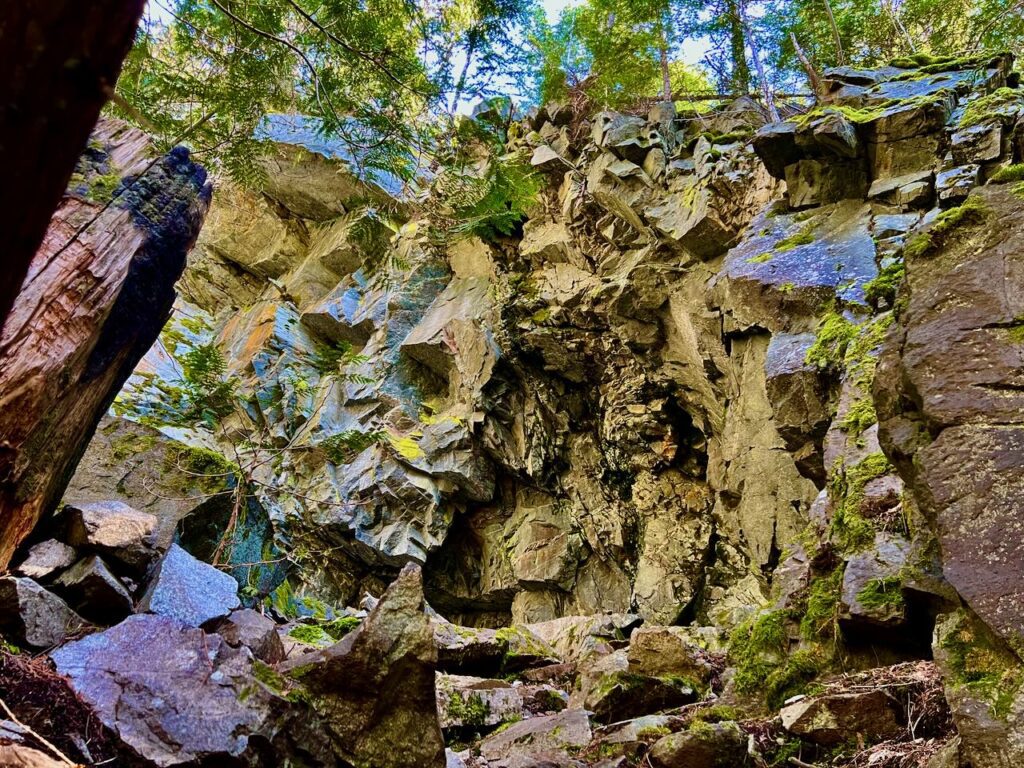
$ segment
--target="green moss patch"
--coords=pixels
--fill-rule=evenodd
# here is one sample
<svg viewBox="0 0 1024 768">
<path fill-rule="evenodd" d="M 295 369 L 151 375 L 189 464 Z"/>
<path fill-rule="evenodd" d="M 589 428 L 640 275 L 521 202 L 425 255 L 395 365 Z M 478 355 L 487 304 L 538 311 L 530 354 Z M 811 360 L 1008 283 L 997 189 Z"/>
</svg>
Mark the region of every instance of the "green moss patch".
<svg viewBox="0 0 1024 768">
<path fill-rule="evenodd" d="M 765 252 L 753 257 L 747 259 L 747 263 L 756 264 L 765 263 L 769 261 L 773 258 L 773 254 L 769 252 Z"/>
<path fill-rule="evenodd" d="M 1024 181 L 1024 163 L 1007 166 L 1000 169 L 990 177 L 990 182 L 999 184 Z"/>
<path fill-rule="evenodd" d="M 898 576 L 891 576 L 883 578 L 870 580 L 857 594 L 857 601 L 866 608 L 871 609 L 885 608 L 902 609 L 905 604 L 902 589 L 902 579 Z"/>
<path fill-rule="evenodd" d="M 868 397 L 863 397 L 854 403 L 843 417 L 839 423 L 840 429 L 852 436 L 860 436 L 871 426 L 877 422 L 877 417 L 872 399 Z"/>
<path fill-rule="evenodd" d="M 778 252 L 786 252 L 801 246 L 808 245 L 814 242 L 815 238 L 814 233 L 816 226 L 813 224 L 807 224 L 797 232 L 787 237 L 780 241 L 775 245 L 774 250 Z"/>
<path fill-rule="evenodd" d="M 971 695 L 989 704 L 993 716 L 1004 720 L 1009 713 L 1016 694 L 1022 683 L 1024 676 L 1020 665 L 1008 651 L 999 646 L 998 642 L 979 624 L 970 620 L 965 611 L 961 610 L 955 617 L 953 627 L 948 627 L 939 644 L 947 657 L 947 680 L 952 684 L 965 687 Z"/>
<path fill-rule="evenodd" d="M 463 698 L 462 694 L 458 692 L 453 692 L 448 700 L 447 711 L 450 719 L 459 721 L 462 726 L 480 727 L 484 725 L 490 713 L 490 707 L 483 699 L 479 693 L 471 692 Z"/>
<path fill-rule="evenodd" d="M 838 623 L 842 586 L 843 568 L 837 568 L 831 572 L 813 579 L 808 592 L 806 609 L 800 624 L 801 636 L 810 640 L 822 639 L 832 641 L 839 637 Z"/>
<path fill-rule="evenodd" d="M 905 277 L 905 265 L 901 260 L 883 268 L 875 278 L 865 283 L 864 288 L 865 299 L 869 305 L 877 308 L 883 301 L 889 306 L 894 305 L 897 292 Z"/>
<path fill-rule="evenodd" d="M 829 537 L 845 554 L 862 550 L 873 543 L 876 531 L 875 527 L 861 515 L 864 488 L 869 481 L 893 472 L 893 468 L 883 453 L 874 453 L 867 456 L 857 464 L 847 468 L 840 465 L 833 469 L 831 484 L 831 495 L 835 508 L 829 530 Z"/>
<path fill-rule="evenodd" d="M 1004 87 L 974 100 L 966 106 L 959 123 L 961 129 L 966 128 L 992 120 L 1001 119 L 1000 110 L 1016 104 L 1024 108 L 1024 97 L 1020 90 Z"/>
<path fill-rule="evenodd" d="M 806 362 L 820 368 L 835 367 L 841 365 L 850 344 L 857 335 L 857 326 L 846 319 L 840 314 L 834 311 L 827 314 L 820 323 L 814 343 L 808 350 L 806 354 Z"/>
<path fill-rule="evenodd" d="M 917 234 L 909 240 L 904 247 L 904 255 L 908 258 L 921 258 L 940 247 L 952 231 L 963 224 L 978 224 L 985 220 L 989 213 L 989 209 L 981 199 L 976 197 L 970 197 L 960 206 L 948 209 L 938 215 L 933 225 L 928 231 Z"/>
</svg>

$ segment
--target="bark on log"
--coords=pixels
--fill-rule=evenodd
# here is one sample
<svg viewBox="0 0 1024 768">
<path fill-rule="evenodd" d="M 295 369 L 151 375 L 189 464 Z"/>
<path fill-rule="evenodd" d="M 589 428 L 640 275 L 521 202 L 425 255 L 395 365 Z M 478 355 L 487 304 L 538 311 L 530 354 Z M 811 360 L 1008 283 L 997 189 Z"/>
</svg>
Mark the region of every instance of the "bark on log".
<svg viewBox="0 0 1024 768">
<path fill-rule="evenodd" d="M 5 237 L 4 269 L 0 272 L 0 323 L 2 327 L 79 156 L 117 78 L 143 10 L 145 0 L 4 0 L 0 5 L 0 135 L 0 164 L 9 183 L 0 186 L 0 227 Z"/>
<path fill-rule="evenodd" d="M 173 306 L 174 288 L 207 211 L 211 190 L 204 170 L 190 161 L 187 150 L 177 148 L 163 158 L 155 155 L 145 134 L 116 121 L 102 119 L 78 165 L 72 188 L 60 203 L 0 335 L 0 570 L 7 567 L 15 550 L 43 515 L 56 505 L 96 426 L 131 371 L 157 337 Z M 120 177 L 119 186 L 113 190 L 111 180 Z"/>
</svg>

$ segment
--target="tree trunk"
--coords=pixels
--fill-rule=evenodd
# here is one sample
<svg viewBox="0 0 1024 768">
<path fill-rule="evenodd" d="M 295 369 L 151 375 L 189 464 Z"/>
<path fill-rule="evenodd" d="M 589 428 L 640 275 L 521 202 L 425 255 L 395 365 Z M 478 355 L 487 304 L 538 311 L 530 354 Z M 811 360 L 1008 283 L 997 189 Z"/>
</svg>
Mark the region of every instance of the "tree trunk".
<svg viewBox="0 0 1024 768">
<path fill-rule="evenodd" d="M 0 163 L 8 182 L 0 187 L 0 226 L 6 239 L 4 268 L 0 274 L 0 328 L 7 316 L 81 152 L 116 81 L 144 7 L 144 0 L 4 0 L 0 5 L 0 145 Z"/>
<path fill-rule="evenodd" d="M 813 64 L 800 45 L 795 33 L 791 31 L 790 34 L 791 41 L 797 56 L 808 77 L 809 82 L 816 99 L 820 101 L 824 94 L 824 90 L 818 73 Z"/>
<path fill-rule="evenodd" d="M 762 62 L 756 39 L 747 21 L 744 5 L 744 0 L 737 0 L 737 11 L 751 51 L 751 57 L 755 66 L 767 110 L 772 121 L 777 122 L 781 119 L 775 104 L 774 96 L 767 78 L 767 74 Z"/>
<path fill-rule="evenodd" d="M 746 56 L 746 35 L 739 7 L 738 0 L 727 0 L 727 12 L 729 17 L 732 66 L 731 86 L 734 95 L 738 96 L 748 94 L 750 87 L 750 71 Z"/>
<path fill-rule="evenodd" d="M 845 58 L 839 29 L 834 16 L 830 0 L 824 0 L 824 2 L 836 50 L 836 63 L 841 66 L 845 64 Z"/>
<path fill-rule="evenodd" d="M 186 254 L 198 234 L 211 197 L 204 170 L 191 162 L 185 149 L 178 148 L 162 158 L 154 155 L 146 135 L 117 121 L 102 120 L 80 165 L 85 180 L 61 200 L 0 335 L 0 571 L 7 568 L 14 552 L 44 514 L 54 509 L 96 426 L 138 361 L 157 337 L 170 312 L 175 295 L 173 285 L 184 269 Z M 121 186 L 114 192 L 96 179 L 112 170 L 122 177 Z M 123 179 L 130 175 L 138 179 L 128 184 Z"/>
<path fill-rule="evenodd" d="M 659 43 L 660 65 L 662 77 L 662 101 L 669 102 L 673 100 L 670 66 L 668 52 L 673 30 L 671 18 L 667 10 L 662 15 L 659 24 Z"/>
</svg>

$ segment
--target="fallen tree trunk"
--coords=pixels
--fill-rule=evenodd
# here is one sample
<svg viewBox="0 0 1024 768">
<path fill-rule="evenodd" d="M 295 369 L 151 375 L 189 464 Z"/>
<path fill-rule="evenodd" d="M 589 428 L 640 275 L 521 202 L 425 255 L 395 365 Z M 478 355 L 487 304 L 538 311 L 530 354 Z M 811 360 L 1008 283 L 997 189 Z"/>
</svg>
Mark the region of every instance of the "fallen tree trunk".
<svg viewBox="0 0 1024 768">
<path fill-rule="evenodd" d="M 0 143 L 0 166 L 11 183 L 0 186 L 0 227 L 5 233 L 5 264 L 0 276 L 0 323 L 2 327 L 79 156 L 117 78 L 144 7 L 144 0 L 7 0 L 0 4 Z"/>
<path fill-rule="evenodd" d="M 7 567 L 16 548 L 59 499 L 96 426 L 140 358 L 155 341 L 173 306 L 175 284 L 206 215 L 211 191 L 202 168 L 191 162 L 187 151 L 180 147 L 163 157 L 155 155 L 145 134 L 116 121 L 102 120 L 79 163 L 70 190 L 57 209 L 0 335 L 0 570 Z"/>
</svg>

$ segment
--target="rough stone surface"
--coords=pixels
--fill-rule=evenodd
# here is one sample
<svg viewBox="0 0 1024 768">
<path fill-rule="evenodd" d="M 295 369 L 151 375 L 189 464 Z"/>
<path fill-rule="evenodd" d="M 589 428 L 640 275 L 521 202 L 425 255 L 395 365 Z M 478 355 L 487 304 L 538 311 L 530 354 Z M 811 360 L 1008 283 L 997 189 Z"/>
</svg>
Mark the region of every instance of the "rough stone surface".
<svg viewBox="0 0 1024 768">
<path fill-rule="evenodd" d="M 859 736 L 867 741 L 883 741 L 899 734 L 903 730 L 897 710 L 898 704 L 884 689 L 863 692 L 835 694 L 806 698 L 786 706 L 780 711 L 781 724 L 789 732 L 815 743 L 825 745 L 836 745 Z"/>
<path fill-rule="evenodd" d="M 102 624 L 113 624 L 133 611 L 133 600 L 126 587 L 111 571 L 105 562 L 97 556 L 93 555 L 80 561 L 61 575 L 55 582 L 55 587 L 81 615 L 90 620 Z"/>
<path fill-rule="evenodd" d="M 729 765 L 740 765 L 744 762 L 746 754 L 746 737 L 735 723 L 728 722 L 713 724 L 699 724 L 686 731 L 669 735 L 660 739 L 652 746 L 649 757 L 651 764 L 657 768 L 716 768 Z"/>
<path fill-rule="evenodd" d="M 1014 490 L 1020 481 L 1024 442 L 1021 418 L 1021 349 L 1013 331 L 1022 310 L 1017 299 L 1024 276 L 1019 255 L 1024 251 L 1024 234 L 1019 227 L 966 224 L 959 227 L 941 250 L 907 262 L 909 289 L 907 309 L 896 332 L 885 343 L 875 387 L 882 445 L 896 462 L 911 494 L 939 538 L 944 576 L 982 620 L 1014 648 L 1024 652 L 1021 606 L 1024 595 L 1024 550 L 1017 532 L 1020 523 L 1019 502 Z M 990 208 L 991 221 L 1016 222 L 1024 212 L 1024 204 L 1003 187 L 991 186 L 974 193 Z"/>
<path fill-rule="evenodd" d="M 154 539 L 158 520 L 154 515 L 138 511 L 119 501 L 107 501 L 66 506 L 64 513 L 67 517 L 67 540 L 69 544 L 82 550 L 92 550 L 109 559 L 118 561 L 138 572 L 142 572 L 157 555 Z"/>
<path fill-rule="evenodd" d="M 18 565 L 16 570 L 19 574 L 34 579 L 43 579 L 57 575 L 61 571 L 74 564 L 77 560 L 76 551 L 65 543 L 52 539 L 48 539 L 31 547 L 25 559 Z"/>
<path fill-rule="evenodd" d="M 441 728 L 494 726 L 506 722 L 514 722 L 522 719 L 524 702 L 519 690 L 506 681 L 463 676 L 437 674 L 437 703 Z"/>
<path fill-rule="evenodd" d="M 25 646 L 35 649 L 48 649 L 59 645 L 66 637 L 82 628 L 85 623 L 65 602 L 30 579 L 0 576 L 0 631 L 18 646 Z"/>
<path fill-rule="evenodd" d="M 175 543 L 170 547 L 154 573 L 149 585 L 138 606 L 139 610 L 172 617 L 191 626 L 199 626 L 211 620 L 225 616 L 240 605 L 237 582 L 229 575 L 218 569 L 195 558 Z"/>
<path fill-rule="evenodd" d="M 589 743 L 592 733 L 587 713 L 577 709 L 570 709 L 554 715 L 531 718 L 512 725 L 506 729 L 483 740 L 480 745 L 480 754 L 489 761 L 507 760 L 514 755 L 518 757 L 541 757 L 546 753 L 556 753 L 578 749 Z"/>
<path fill-rule="evenodd" d="M 438 718 L 435 685 L 436 650 L 431 627 L 425 613 L 421 571 L 416 565 L 406 566 L 366 619 L 336 645 L 285 663 L 282 669 L 300 680 L 310 697 L 313 709 L 320 715 L 337 754 L 348 761 L 389 768 L 442 768 L 445 764 L 445 751 Z"/>
<path fill-rule="evenodd" d="M 275 664 L 285 659 L 284 648 L 275 623 L 272 619 L 251 609 L 235 610 L 228 616 L 215 622 L 211 630 L 222 637 L 229 646 L 236 647 L 246 647 L 251 651 L 254 657 L 268 664 Z"/>
<path fill-rule="evenodd" d="M 218 635 L 210 635 L 165 616 L 137 615 L 108 630 L 65 645 L 51 655 L 59 673 L 67 676 L 75 690 L 97 713 L 101 721 L 132 749 L 157 766 L 187 765 L 203 759 L 228 760 L 243 756 L 251 746 L 250 738 L 258 733 L 266 737 L 272 717 L 269 692 L 251 676 L 252 660 L 247 651 L 231 649 Z"/>
</svg>

